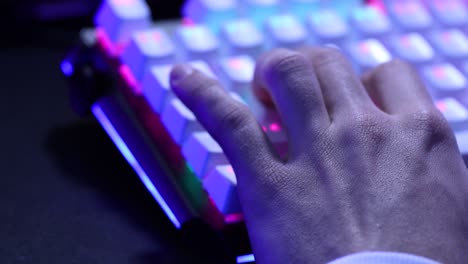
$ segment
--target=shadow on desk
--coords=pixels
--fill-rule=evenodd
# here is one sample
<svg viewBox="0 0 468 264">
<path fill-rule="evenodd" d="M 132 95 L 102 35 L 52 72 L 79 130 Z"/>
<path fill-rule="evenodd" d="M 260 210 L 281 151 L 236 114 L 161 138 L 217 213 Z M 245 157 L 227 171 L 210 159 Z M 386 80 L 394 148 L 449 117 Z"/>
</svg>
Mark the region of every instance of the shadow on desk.
<svg viewBox="0 0 468 264">
<path fill-rule="evenodd" d="M 69 178 L 73 184 L 95 191 L 98 197 L 110 210 L 119 212 L 118 216 L 125 219 L 131 226 L 151 236 L 156 245 L 163 244 L 159 250 L 136 256 L 131 262 L 140 264 L 165 263 L 235 263 L 235 257 L 223 246 L 222 239 L 215 234 L 208 234 L 203 224 L 195 221 L 184 226 L 181 231 L 175 229 L 136 175 L 101 128 L 98 123 L 91 119 L 87 119 L 73 124 L 53 129 L 47 138 L 45 144 L 47 151 L 64 176 Z"/>
</svg>

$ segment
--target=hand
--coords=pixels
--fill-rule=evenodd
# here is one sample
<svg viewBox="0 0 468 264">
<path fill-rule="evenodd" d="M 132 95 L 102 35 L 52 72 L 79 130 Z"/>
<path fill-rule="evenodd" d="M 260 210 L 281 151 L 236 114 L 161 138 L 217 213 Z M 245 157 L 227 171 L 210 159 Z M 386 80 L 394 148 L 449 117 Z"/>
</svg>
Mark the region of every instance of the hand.
<svg viewBox="0 0 468 264">
<path fill-rule="evenodd" d="M 258 60 L 253 87 L 263 101 L 273 103 L 279 113 L 288 135 L 289 149 L 287 160 L 282 160 L 273 149 L 268 139 L 246 106 L 232 99 L 216 81 L 187 66 L 178 65 L 172 72 L 171 83 L 176 94 L 194 113 L 207 130 L 223 148 L 238 177 L 238 190 L 257 263 L 323 263 L 348 254 L 363 251 L 394 251 L 416 254 L 447 263 L 466 263 L 468 256 L 468 175 L 452 132 L 442 115 L 434 106 L 425 88 L 414 71 L 406 63 L 394 61 L 381 65 L 366 75 L 362 81 L 356 77 L 349 63 L 339 51 L 331 48 L 305 48 L 299 51 L 275 50 Z"/>
</svg>

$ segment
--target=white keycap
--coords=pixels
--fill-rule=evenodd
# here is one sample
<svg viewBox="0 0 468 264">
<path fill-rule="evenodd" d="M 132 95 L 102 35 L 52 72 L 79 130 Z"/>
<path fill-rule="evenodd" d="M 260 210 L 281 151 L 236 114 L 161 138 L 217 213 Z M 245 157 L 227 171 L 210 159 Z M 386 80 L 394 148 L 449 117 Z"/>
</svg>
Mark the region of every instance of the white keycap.
<svg viewBox="0 0 468 264">
<path fill-rule="evenodd" d="M 428 66 L 423 69 L 423 76 L 428 83 L 433 93 L 434 93 L 438 96 L 449 96 L 454 93 L 457 93 L 465 89 L 466 89 L 468 82 L 464 75 L 459 71 L 456 67 L 449 63 L 444 63 Z"/>
<path fill-rule="evenodd" d="M 203 184 L 204 188 L 208 193 L 210 197 L 220 211 L 225 215 L 235 213 L 240 213 L 241 209 L 236 189 L 237 185 L 237 180 L 233 168 L 229 165 L 225 165 L 223 166 L 218 166 L 203 180 Z"/>
<path fill-rule="evenodd" d="M 140 31 L 134 34 L 128 47 L 124 50 L 121 59 L 124 64 L 128 65 L 136 80 L 140 81 L 148 70 L 155 65 L 162 65 L 172 63 L 175 58 L 175 49 L 174 45 L 167 34 L 163 31 L 158 29 L 149 29 L 151 30 Z"/>
<path fill-rule="evenodd" d="M 258 26 L 262 26 L 267 19 L 280 11 L 280 0 L 242 0 L 246 13 L 245 15 L 253 20 Z"/>
<path fill-rule="evenodd" d="M 394 1 L 390 5 L 389 10 L 396 22 L 403 30 L 412 32 L 417 31 L 422 31 L 430 28 L 433 23 L 433 19 L 422 3 L 418 1 Z"/>
<path fill-rule="evenodd" d="M 457 130 L 465 128 L 468 126 L 468 110 L 460 103 L 454 98 L 450 98 L 452 97 L 440 100 L 435 103 L 436 106 L 441 112 L 447 120 L 454 130 Z"/>
<path fill-rule="evenodd" d="M 187 0 L 183 8 L 183 16 L 192 20 L 198 24 L 202 24 L 206 25 L 217 32 L 220 27 L 225 23 L 237 17 L 239 8 L 237 0 Z"/>
<path fill-rule="evenodd" d="M 205 59 L 209 59 L 217 55 L 219 48 L 219 42 L 217 38 L 209 28 L 205 26 L 201 25 L 194 25 L 192 26 L 182 26 L 177 29 L 175 33 L 182 49 L 182 53 L 184 53 L 184 60 Z"/>
<path fill-rule="evenodd" d="M 228 45 L 229 52 L 232 54 L 247 54 L 256 57 L 261 51 L 264 45 L 265 39 L 263 34 L 255 25 L 251 20 L 245 19 L 238 19 L 225 24 L 222 30 L 222 34 Z"/>
<path fill-rule="evenodd" d="M 149 28 L 151 24 L 151 15 L 149 7 L 144 0 L 105 0 L 102 4 L 96 15 L 95 22 L 96 26 L 104 30 L 110 40 L 115 44 L 129 41 L 133 33 L 137 31 Z"/>
<path fill-rule="evenodd" d="M 168 65 L 161 66 L 153 66 L 148 72 L 145 76 L 142 83 L 142 88 L 143 94 L 151 106 L 154 111 L 159 114 L 166 108 L 169 103 L 174 97 L 174 95 L 171 89 L 169 81 L 172 66 Z"/>
<path fill-rule="evenodd" d="M 253 79 L 254 75 L 255 67 L 255 62 L 252 57 L 245 55 L 239 55 L 241 56 L 228 57 L 221 60 L 220 64 L 222 73 L 224 77 L 225 81 L 227 85 L 230 90 L 235 91 L 241 93 L 246 89 L 251 90 L 251 83 Z"/>
<path fill-rule="evenodd" d="M 425 63 L 429 62 L 434 59 L 435 55 L 434 51 L 430 45 L 421 34 L 417 33 L 407 33 L 409 34 L 400 35 L 392 39 L 391 43 L 393 48 L 398 56 L 405 60 L 412 63 L 418 64 Z"/>
<path fill-rule="evenodd" d="M 386 33 L 390 32 L 391 28 L 391 23 L 387 16 L 380 11 L 376 8 L 371 6 L 362 6 L 354 9 L 351 15 L 351 20 L 353 24 L 360 33 L 365 37 L 374 37 L 381 36 Z"/>
<path fill-rule="evenodd" d="M 188 163 L 191 167 L 196 175 L 201 179 L 205 178 L 216 166 L 223 165 L 229 165 L 228 161 L 223 152 L 223 151 L 216 141 L 206 132 L 197 132 L 192 134 L 188 140 L 183 146 L 182 151 L 184 156 Z"/>
<path fill-rule="evenodd" d="M 349 51 L 353 59 L 358 65 L 361 70 L 366 70 L 370 68 L 374 67 L 380 64 L 390 61 L 392 57 L 388 50 L 385 48 L 381 42 L 375 39 L 367 39 L 360 42 L 352 44 L 349 48 Z"/>
<path fill-rule="evenodd" d="M 153 66 L 147 73 L 143 79 L 142 86 L 142 90 L 144 95 L 146 99 L 150 104 L 155 112 L 160 114 L 165 110 L 169 103 L 175 96 L 170 86 L 170 73 L 173 66 L 171 65 L 164 65 L 160 66 Z M 202 72 L 212 78 L 217 78 L 213 72 L 207 64 L 203 61 L 192 61 L 188 63 L 196 69 Z"/>
<path fill-rule="evenodd" d="M 308 20 L 307 20 L 309 27 L 314 35 L 320 43 L 337 42 L 342 40 L 348 36 L 349 32 L 348 24 L 344 20 L 336 11 L 328 9 L 324 9 L 319 11 L 308 16 Z"/>
<path fill-rule="evenodd" d="M 269 18 L 266 23 L 267 30 L 273 43 L 273 46 L 277 46 L 289 48 L 296 48 L 300 46 L 305 44 L 308 36 L 307 31 L 303 24 L 295 16 L 289 15 L 276 15 Z"/>
<path fill-rule="evenodd" d="M 183 145 L 194 132 L 203 131 L 203 129 L 192 112 L 178 99 L 172 99 L 169 104 L 164 110 L 162 114 L 162 121 L 163 123 L 175 142 L 180 145 Z"/>
</svg>

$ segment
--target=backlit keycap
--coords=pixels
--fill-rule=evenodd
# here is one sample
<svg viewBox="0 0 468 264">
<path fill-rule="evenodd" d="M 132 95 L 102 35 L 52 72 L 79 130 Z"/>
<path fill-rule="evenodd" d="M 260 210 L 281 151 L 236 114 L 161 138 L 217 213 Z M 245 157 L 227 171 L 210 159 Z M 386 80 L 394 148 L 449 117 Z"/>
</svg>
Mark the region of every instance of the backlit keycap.
<svg viewBox="0 0 468 264">
<path fill-rule="evenodd" d="M 190 137 L 192 133 L 203 130 L 201 126 L 194 115 L 180 100 L 176 99 L 172 99 L 169 104 L 164 110 L 162 114 L 162 119 L 163 123 L 175 142 L 181 146 Z"/>
<path fill-rule="evenodd" d="M 280 11 L 280 0 L 240 0 L 243 4 L 246 11 L 246 15 L 259 26 L 262 26 L 265 20 L 270 17 L 274 15 Z"/>
<path fill-rule="evenodd" d="M 105 0 L 102 4 L 96 16 L 95 21 L 96 26 L 104 30 L 109 38 L 114 44 L 129 41 L 133 32 L 151 27 L 151 14 L 148 6 L 144 0 Z"/>
<path fill-rule="evenodd" d="M 433 43 L 435 48 L 443 55 L 450 59 L 459 59 L 468 58 L 468 38 L 464 33 L 457 29 L 451 29 L 449 30 L 433 32 L 431 35 L 431 39 Z"/>
<path fill-rule="evenodd" d="M 420 31 L 428 29 L 433 23 L 432 17 L 423 5 L 423 4 L 418 1 L 414 0 L 408 1 L 393 1 L 390 5 L 390 11 L 397 24 L 402 28 L 407 31 Z"/>
<path fill-rule="evenodd" d="M 245 89 L 251 90 L 251 81 L 252 83 L 255 67 L 255 62 L 252 57 L 245 55 L 239 55 L 241 56 L 229 57 L 221 60 L 220 64 L 223 75 L 227 83 L 229 89 L 239 93 L 243 93 Z"/>
<path fill-rule="evenodd" d="M 445 98 L 436 102 L 435 105 L 444 116 L 455 131 L 456 130 L 466 128 L 468 124 L 468 110 L 461 104 L 455 99 L 450 97 L 451 98 Z"/>
<path fill-rule="evenodd" d="M 468 24 L 468 10 L 463 1 L 459 0 L 430 0 L 430 6 L 432 11 L 439 22 L 448 27 L 460 27 L 464 26 Z"/>
<path fill-rule="evenodd" d="M 289 13 L 291 13 L 298 17 L 299 19 L 303 20 L 312 13 L 315 13 L 321 6 L 322 5 L 321 0 L 284 0 L 283 3 L 284 10 Z"/>
<path fill-rule="evenodd" d="M 148 71 L 143 80 L 142 85 L 142 90 L 144 95 L 146 99 L 150 104 L 156 113 L 162 113 L 169 103 L 175 96 L 171 89 L 169 81 L 172 65 L 164 65 L 160 66 L 154 66 Z M 193 61 L 188 63 L 193 67 L 198 70 L 212 78 L 216 79 L 217 78 L 209 66 L 203 61 Z"/>
<path fill-rule="evenodd" d="M 164 31 L 157 29 L 152 29 L 150 30 L 140 31 L 134 34 L 130 44 L 124 51 L 121 58 L 122 62 L 128 66 L 136 79 L 141 80 L 146 72 L 151 67 L 155 65 L 159 65 L 171 63 L 175 58 L 175 51 L 174 46 L 168 35 Z"/>
<path fill-rule="evenodd" d="M 262 33 L 255 25 L 252 21 L 245 19 L 239 19 L 226 23 L 223 28 L 223 35 L 227 42 L 228 42 L 229 48 L 231 54 L 246 54 L 254 56 L 258 55 L 260 53 L 265 41 Z"/>
<path fill-rule="evenodd" d="M 351 16 L 351 20 L 353 24 L 360 33 L 362 35 L 366 37 L 373 37 L 382 35 L 391 31 L 391 23 L 385 14 L 376 8 L 372 6 L 364 6 L 353 9 Z"/>
<path fill-rule="evenodd" d="M 225 215 L 233 213 L 237 213 L 241 212 L 241 209 L 236 189 L 237 185 L 237 180 L 233 168 L 229 165 L 222 166 L 218 166 L 203 180 L 203 184 L 204 188 L 208 193 L 213 202 L 215 203 L 220 212 L 221 212 Z"/>
<path fill-rule="evenodd" d="M 184 156 L 196 175 L 201 179 L 205 178 L 216 166 L 225 165 L 229 165 L 228 161 L 221 148 L 215 140 L 206 132 L 197 132 L 192 134 L 188 140 L 183 146 L 182 151 Z"/>
<path fill-rule="evenodd" d="M 312 32 L 315 36 L 321 43 L 336 42 L 341 40 L 345 38 L 349 33 L 349 29 L 347 24 L 342 17 L 337 14 L 334 10 L 328 9 L 324 9 L 308 16 L 308 24 Z"/>
<path fill-rule="evenodd" d="M 383 63 L 390 61 L 392 58 L 391 54 L 388 51 L 382 44 L 381 42 L 375 39 L 369 39 L 349 45 L 349 52 L 354 61 L 356 62 L 361 70 L 365 70 Z"/>
<path fill-rule="evenodd" d="M 148 102 L 156 113 L 161 113 L 169 103 L 174 97 L 174 95 L 170 88 L 169 79 L 170 73 L 173 66 L 167 65 L 162 66 L 155 66 L 151 68 L 145 76 L 142 83 L 142 90 L 145 97 Z"/>
<path fill-rule="evenodd" d="M 235 18 L 239 15 L 237 11 L 238 9 L 238 5 L 237 0 L 190 0 L 185 3 L 183 10 L 183 16 L 199 24 L 203 24 L 208 26 L 213 30 L 217 31 L 223 24 Z"/>
<path fill-rule="evenodd" d="M 176 30 L 176 34 L 183 52 L 185 56 L 184 60 L 203 59 L 208 59 L 213 57 L 217 55 L 219 48 L 219 42 L 217 38 L 210 29 L 202 25 L 195 25 L 191 26 L 181 26 Z"/>
<path fill-rule="evenodd" d="M 290 15 L 276 15 L 269 18 L 266 23 L 267 30 L 271 37 L 274 46 L 279 46 L 289 48 L 294 48 L 302 45 L 306 43 L 307 37 L 307 31 L 303 24 L 294 16 Z"/>
<path fill-rule="evenodd" d="M 459 70 L 451 64 L 447 63 L 442 63 L 444 64 L 439 64 L 425 67 L 423 70 L 423 75 L 432 89 L 434 93 L 439 96 L 450 96 L 450 93 L 458 92 L 465 89 L 467 85 L 467 80 Z"/>
<path fill-rule="evenodd" d="M 400 35 L 392 39 L 392 47 L 395 51 L 398 56 L 403 59 L 415 64 L 428 62 L 434 59 L 434 51 L 428 42 L 418 33 L 407 33 L 409 34 Z"/>
</svg>

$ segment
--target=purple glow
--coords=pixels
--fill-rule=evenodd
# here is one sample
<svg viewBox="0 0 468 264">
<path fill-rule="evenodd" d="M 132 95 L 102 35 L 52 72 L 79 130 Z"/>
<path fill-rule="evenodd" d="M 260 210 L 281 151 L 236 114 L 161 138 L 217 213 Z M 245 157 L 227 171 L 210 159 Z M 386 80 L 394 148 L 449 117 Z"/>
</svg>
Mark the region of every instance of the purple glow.
<svg viewBox="0 0 468 264">
<path fill-rule="evenodd" d="M 64 75 L 66 75 L 68 77 L 72 75 L 74 71 L 73 66 L 68 60 L 64 60 L 66 61 L 63 61 L 61 65 L 61 69 Z"/>
<path fill-rule="evenodd" d="M 250 255 L 246 255 L 237 257 L 237 263 L 247 263 L 254 262 L 255 260 L 255 258 L 253 254 L 248 254 Z"/>
<path fill-rule="evenodd" d="M 106 115 L 98 103 L 92 106 L 92 111 L 94 115 L 108 134 L 129 164 L 131 165 L 146 187 L 159 204 L 168 217 L 172 222 L 176 228 L 180 228 L 181 224 L 172 211 L 150 179 L 144 170 L 138 162 L 133 154 L 121 137 Z"/>
<path fill-rule="evenodd" d="M 130 68 L 126 65 L 122 64 L 119 68 L 119 72 L 124 79 L 125 81 L 134 93 L 135 94 L 141 94 L 142 92 L 141 88 L 138 82 L 135 78 Z"/>
</svg>

